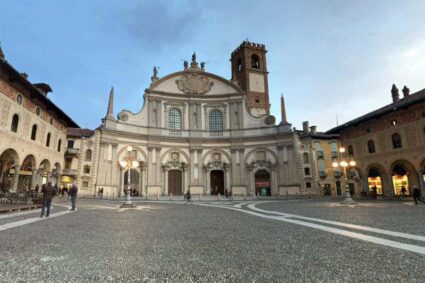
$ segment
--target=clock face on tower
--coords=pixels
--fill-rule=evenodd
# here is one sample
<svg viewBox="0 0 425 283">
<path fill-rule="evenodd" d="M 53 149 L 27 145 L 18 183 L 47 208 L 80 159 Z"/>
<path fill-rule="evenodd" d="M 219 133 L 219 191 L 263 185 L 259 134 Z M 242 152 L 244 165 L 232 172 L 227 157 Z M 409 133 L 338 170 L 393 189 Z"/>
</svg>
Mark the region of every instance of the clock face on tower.
<svg viewBox="0 0 425 283">
<path fill-rule="evenodd" d="M 263 93 L 265 92 L 264 78 L 264 74 L 249 73 L 249 85 L 250 91 L 258 92 Z"/>
</svg>

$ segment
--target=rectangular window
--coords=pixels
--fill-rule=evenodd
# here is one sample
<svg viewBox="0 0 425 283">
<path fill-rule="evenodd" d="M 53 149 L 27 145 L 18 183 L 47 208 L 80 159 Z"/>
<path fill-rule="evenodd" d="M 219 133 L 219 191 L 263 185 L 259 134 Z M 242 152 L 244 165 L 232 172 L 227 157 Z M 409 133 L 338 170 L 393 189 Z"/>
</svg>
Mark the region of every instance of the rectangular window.
<svg viewBox="0 0 425 283">
<path fill-rule="evenodd" d="M 65 161 L 65 169 L 71 169 L 72 163 L 72 158 L 66 158 Z"/>
<path fill-rule="evenodd" d="M 72 149 L 74 146 L 74 140 L 68 140 L 67 148 L 68 148 Z"/>
<path fill-rule="evenodd" d="M 310 168 L 309 167 L 305 167 L 304 170 L 305 175 L 308 176 L 310 175 Z"/>
<path fill-rule="evenodd" d="M 89 182 L 87 181 L 83 181 L 82 186 L 83 187 L 88 187 L 89 186 Z"/>
</svg>

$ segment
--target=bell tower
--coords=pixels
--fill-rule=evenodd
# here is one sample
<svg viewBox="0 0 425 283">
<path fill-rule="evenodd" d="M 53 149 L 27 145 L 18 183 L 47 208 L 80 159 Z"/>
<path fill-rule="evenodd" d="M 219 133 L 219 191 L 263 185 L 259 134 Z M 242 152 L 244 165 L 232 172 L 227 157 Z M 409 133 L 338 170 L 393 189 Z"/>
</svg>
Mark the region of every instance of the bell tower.
<svg viewBox="0 0 425 283">
<path fill-rule="evenodd" d="M 232 72 L 232 81 L 236 82 L 246 93 L 247 97 L 247 106 L 251 114 L 258 117 L 269 114 L 270 104 L 269 105 L 268 82 L 268 76 L 266 60 L 266 50 L 264 44 L 253 43 L 245 40 L 241 45 L 232 52 L 230 62 L 231 60 Z"/>
</svg>

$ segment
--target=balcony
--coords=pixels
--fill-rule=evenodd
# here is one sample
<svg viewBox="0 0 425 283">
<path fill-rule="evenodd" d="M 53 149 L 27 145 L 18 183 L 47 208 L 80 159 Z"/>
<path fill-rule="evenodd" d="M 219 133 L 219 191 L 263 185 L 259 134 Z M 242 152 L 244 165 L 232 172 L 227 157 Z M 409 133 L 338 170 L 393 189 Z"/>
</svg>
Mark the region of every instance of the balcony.
<svg viewBox="0 0 425 283">
<path fill-rule="evenodd" d="M 331 153 L 331 157 L 334 158 L 338 158 L 338 153 L 336 151 L 332 151 Z"/>
<path fill-rule="evenodd" d="M 317 151 L 317 157 L 319 158 L 323 158 L 324 156 L 324 155 L 323 151 L 319 150 L 321 151 Z"/>
<path fill-rule="evenodd" d="M 343 173 L 340 171 L 334 171 L 334 177 L 342 177 Z"/>
<path fill-rule="evenodd" d="M 319 171 L 319 177 L 322 178 L 326 178 L 327 177 L 327 173 L 324 171 Z"/>
<path fill-rule="evenodd" d="M 67 155 L 71 155 L 78 156 L 79 154 L 79 149 L 71 148 L 66 148 L 65 154 Z"/>
<path fill-rule="evenodd" d="M 62 175 L 75 176 L 79 175 L 78 174 L 78 171 L 74 169 L 63 169 L 62 171 Z"/>
</svg>

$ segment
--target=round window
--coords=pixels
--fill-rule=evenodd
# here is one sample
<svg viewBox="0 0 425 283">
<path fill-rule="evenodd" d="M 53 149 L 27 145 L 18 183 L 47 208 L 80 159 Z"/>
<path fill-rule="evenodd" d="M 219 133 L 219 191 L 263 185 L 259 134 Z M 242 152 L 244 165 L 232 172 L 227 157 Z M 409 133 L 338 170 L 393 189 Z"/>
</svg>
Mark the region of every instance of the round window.
<svg viewBox="0 0 425 283">
<path fill-rule="evenodd" d="M 23 96 L 20 94 L 18 94 L 16 99 L 18 104 L 21 105 L 22 105 L 23 101 Z"/>
<path fill-rule="evenodd" d="M 38 106 L 35 111 L 36 115 L 39 116 L 40 116 L 41 112 L 41 110 Z"/>
</svg>

